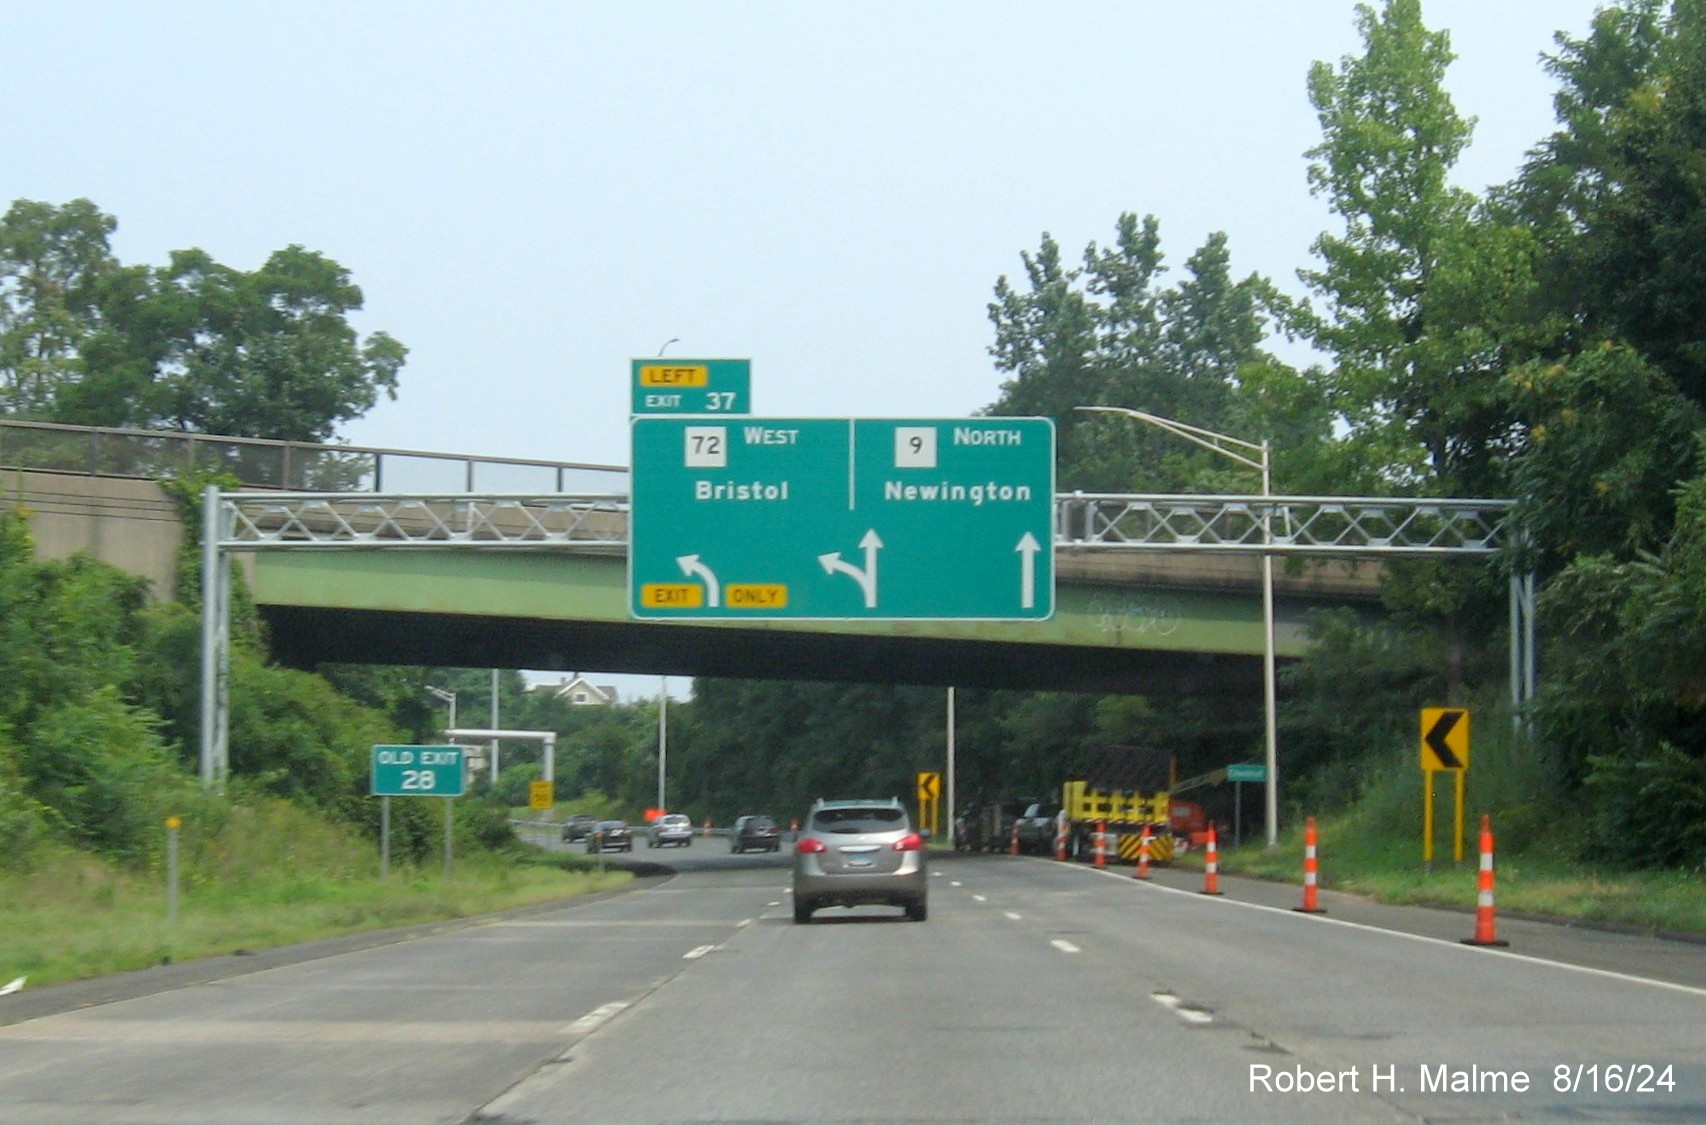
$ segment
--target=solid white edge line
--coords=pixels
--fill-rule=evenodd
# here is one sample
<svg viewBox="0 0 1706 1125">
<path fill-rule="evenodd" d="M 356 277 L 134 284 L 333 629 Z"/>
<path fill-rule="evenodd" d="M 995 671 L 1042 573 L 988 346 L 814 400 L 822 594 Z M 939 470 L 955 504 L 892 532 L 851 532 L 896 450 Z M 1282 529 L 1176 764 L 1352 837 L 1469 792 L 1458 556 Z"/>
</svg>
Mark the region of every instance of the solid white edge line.
<svg viewBox="0 0 1706 1125">
<path fill-rule="evenodd" d="M 1327 924 L 1363 930 L 1421 943 L 1432 944 L 1465 952 L 1506 958 L 1603 978 L 1645 985 L 1706 998 L 1706 989 L 1682 984 L 1511 952 L 1504 949 L 1476 945 L 1318 915 L 1305 915 L 1291 909 L 1241 901 L 1227 898 L 1205 899 L 1197 892 L 1152 883 L 1140 884 L 1149 890 L 1185 896 L 1219 906 L 1246 908 L 1280 915 L 1310 924 Z M 1136 883 L 1130 878 L 1092 870 L 1090 874 L 1099 874 L 1118 879 L 1127 886 Z"/>
</svg>

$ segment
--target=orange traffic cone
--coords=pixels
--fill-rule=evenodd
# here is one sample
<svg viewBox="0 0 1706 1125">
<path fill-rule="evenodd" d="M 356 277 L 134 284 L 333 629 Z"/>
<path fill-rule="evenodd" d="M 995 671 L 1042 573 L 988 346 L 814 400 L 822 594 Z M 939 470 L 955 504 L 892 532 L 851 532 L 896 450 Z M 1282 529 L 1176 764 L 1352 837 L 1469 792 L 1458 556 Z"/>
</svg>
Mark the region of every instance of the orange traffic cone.
<svg viewBox="0 0 1706 1125">
<path fill-rule="evenodd" d="M 1068 857 L 1068 836 L 1064 816 L 1057 820 L 1055 840 L 1055 857 L 1057 861 L 1064 862 Z"/>
<path fill-rule="evenodd" d="M 1136 869 L 1133 877 L 1139 879 L 1149 879 L 1150 846 L 1151 836 L 1150 826 L 1146 821 L 1142 828 Z"/>
<path fill-rule="evenodd" d="M 1205 882 L 1201 893 L 1209 895 L 1222 895 L 1218 885 L 1217 838 L 1214 822 L 1210 821 L 1207 828 L 1207 836 L 1205 846 Z"/>
<path fill-rule="evenodd" d="M 1009 854 L 1015 856 L 1020 855 L 1019 838 L 1016 820 L 1011 828 L 1010 837 L 1010 845 Z"/>
<path fill-rule="evenodd" d="M 1494 838 L 1490 825 L 1490 816 L 1484 814 L 1481 819 L 1479 847 L 1480 859 L 1475 935 L 1470 939 L 1461 939 L 1464 944 L 1503 947 L 1508 946 L 1509 942 L 1497 939 L 1494 903 L 1494 871 L 1493 864 Z"/>
<path fill-rule="evenodd" d="M 1295 909 L 1299 912 L 1310 913 L 1326 913 L 1318 905 L 1317 835 L 1315 819 L 1311 817 L 1306 819 L 1305 840 L 1303 899 L 1301 907 Z"/>
<path fill-rule="evenodd" d="M 1094 867 L 1100 869 L 1106 867 L 1106 821 L 1098 820 L 1093 859 Z"/>
</svg>

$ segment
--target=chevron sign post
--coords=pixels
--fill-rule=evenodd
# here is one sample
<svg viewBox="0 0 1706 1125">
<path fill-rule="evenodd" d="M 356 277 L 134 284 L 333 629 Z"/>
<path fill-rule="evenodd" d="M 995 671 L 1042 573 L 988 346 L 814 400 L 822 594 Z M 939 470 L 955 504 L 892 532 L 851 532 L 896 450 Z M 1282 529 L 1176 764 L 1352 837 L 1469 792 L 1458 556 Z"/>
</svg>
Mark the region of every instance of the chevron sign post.
<svg viewBox="0 0 1706 1125">
<path fill-rule="evenodd" d="M 1442 771 L 1454 774 L 1455 808 L 1453 839 L 1453 863 L 1461 863 L 1463 858 L 1465 780 L 1469 764 L 1470 736 L 1470 712 L 1461 708 L 1422 708 L 1420 715 L 1420 762 L 1424 775 L 1423 858 L 1425 866 L 1431 869 L 1433 858 L 1434 830 L 1433 803 L 1434 775 Z"/>
</svg>

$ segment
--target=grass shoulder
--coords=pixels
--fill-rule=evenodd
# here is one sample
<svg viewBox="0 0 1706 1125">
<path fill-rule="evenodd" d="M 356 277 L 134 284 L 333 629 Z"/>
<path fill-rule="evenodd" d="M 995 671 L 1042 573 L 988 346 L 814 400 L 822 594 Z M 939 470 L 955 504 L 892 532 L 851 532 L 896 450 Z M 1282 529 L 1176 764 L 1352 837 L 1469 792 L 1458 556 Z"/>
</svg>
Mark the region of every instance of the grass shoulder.
<svg viewBox="0 0 1706 1125">
<path fill-rule="evenodd" d="M 1706 936 L 1706 872 L 1622 868 L 1611 862 L 1594 866 L 1568 860 L 1541 848 L 1494 854 L 1496 904 L 1498 911 L 1670 935 Z M 1431 870 L 1421 861 L 1420 840 L 1360 835 L 1353 823 L 1325 821 L 1318 826 L 1317 857 L 1319 886 L 1389 904 L 1434 906 L 1472 910 L 1477 903 L 1479 862 L 1474 836 L 1466 842 L 1462 861 L 1456 861 L 1450 848 L 1437 850 Z M 1220 872 L 1302 884 L 1304 847 L 1300 830 L 1282 835 L 1278 848 L 1270 852 L 1262 841 L 1219 851 Z M 1201 868 L 1201 852 L 1185 857 L 1185 862 Z"/>
<path fill-rule="evenodd" d="M 42 858 L 29 872 L 0 874 L 0 985 L 23 976 L 30 987 L 89 978 L 159 965 L 422 923 L 451 920 L 566 899 L 625 885 L 633 875 L 614 868 L 602 870 L 590 859 L 563 854 L 489 853 L 457 858 L 447 879 L 441 865 L 395 865 L 382 881 L 371 853 L 355 868 L 339 853 L 321 865 L 296 861 L 215 880 L 204 872 L 181 888 L 175 922 L 169 919 L 165 883 L 159 871 L 131 871 L 67 850 Z"/>
</svg>

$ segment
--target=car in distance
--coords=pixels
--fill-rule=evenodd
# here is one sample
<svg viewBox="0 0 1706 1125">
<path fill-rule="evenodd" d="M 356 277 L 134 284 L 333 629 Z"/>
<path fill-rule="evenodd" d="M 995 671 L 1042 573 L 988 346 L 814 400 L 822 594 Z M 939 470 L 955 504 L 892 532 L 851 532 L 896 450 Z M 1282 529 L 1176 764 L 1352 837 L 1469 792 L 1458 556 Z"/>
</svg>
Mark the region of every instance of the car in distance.
<svg viewBox="0 0 1706 1125">
<path fill-rule="evenodd" d="M 813 805 L 795 846 L 792 885 L 795 923 L 808 923 L 815 911 L 826 906 L 888 905 L 901 906 L 909 920 L 923 921 L 927 919 L 926 833 L 912 828 L 906 811 L 897 798 L 885 801 L 867 800 L 818 801 Z"/>
<path fill-rule="evenodd" d="M 684 814 L 663 814 L 652 821 L 647 830 L 648 847 L 691 846 L 693 831 L 690 818 Z"/>
<path fill-rule="evenodd" d="M 567 818 L 563 825 L 561 836 L 562 841 L 568 843 L 584 841 L 598 822 L 598 818 L 590 814 L 573 814 Z"/>
<path fill-rule="evenodd" d="M 1020 817 L 1016 820 L 1014 829 L 1020 853 L 1047 855 L 1054 853 L 1059 806 L 1046 802 L 1036 802 L 1028 805 Z"/>
<path fill-rule="evenodd" d="M 744 853 L 751 850 L 779 852 L 781 837 L 780 829 L 772 817 L 761 815 L 745 815 L 737 818 L 731 831 L 730 840 L 730 853 Z"/>
<path fill-rule="evenodd" d="M 606 851 L 624 851 L 631 852 L 633 848 L 632 831 L 623 820 L 600 820 L 586 837 L 586 850 L 588 854 L 600 853 Z"/>
</svg>

